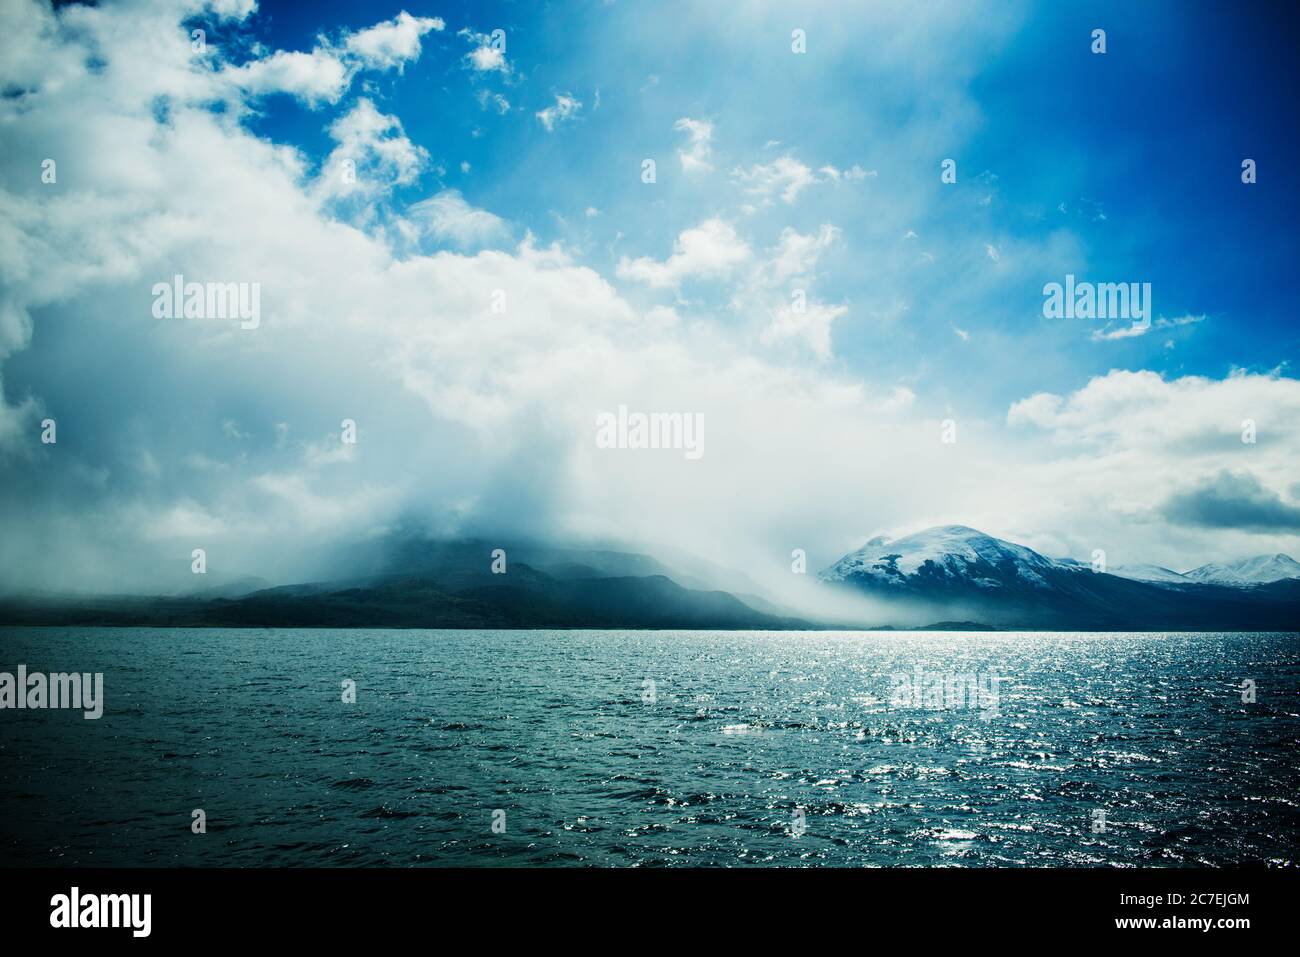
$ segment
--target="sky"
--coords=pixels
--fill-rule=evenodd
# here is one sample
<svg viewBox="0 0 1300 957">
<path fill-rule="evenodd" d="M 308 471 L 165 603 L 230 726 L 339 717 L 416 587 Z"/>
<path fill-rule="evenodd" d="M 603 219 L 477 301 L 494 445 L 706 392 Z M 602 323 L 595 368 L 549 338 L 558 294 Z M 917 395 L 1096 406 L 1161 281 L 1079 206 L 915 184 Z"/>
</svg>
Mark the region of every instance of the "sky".
<svg viewBox="0 0 1300 957">
<path fill-rule="evenodd" d="M 250 0 L 107 0 L 94 6 L 0 0 L 0 587 L 140 590 L 204 547 L 211 569 L 292 582 L 337 569 L 354 547 L 395 533 L 670 545 L 771 581 L 788 574 L 793 548 L 820 570 L 872 536 L 967 524 L 1053 555 L 1175 567 L 1300 549 L 1300 465 L 1297 307 L 1295 25 L 1217 3 L 833 3 L 255 3 Z M 599 447 L 596 418 L 619 408 L 700 416 L 704 451 Z M 1150 284 L 1150 323 L 1044 316 L 1045 285 L 1079 282 Z M 259 285 L 259 321 L 157 316 L 155 286 L 185 281 Z"/>
</svg>

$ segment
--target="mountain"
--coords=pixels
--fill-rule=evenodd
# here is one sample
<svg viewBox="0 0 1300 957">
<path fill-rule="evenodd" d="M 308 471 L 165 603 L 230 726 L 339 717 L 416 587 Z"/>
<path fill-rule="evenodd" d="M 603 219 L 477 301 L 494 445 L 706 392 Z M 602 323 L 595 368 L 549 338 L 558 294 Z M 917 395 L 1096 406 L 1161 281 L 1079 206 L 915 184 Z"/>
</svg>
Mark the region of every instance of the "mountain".
<svg viewBox="0 0 1300 957">
<path fill-rule="evenodd" d="M 1274 555 L 1263 555 L 1227 564 L 1206 564 L 1185 573 L 1185 577 L 1199 582 L 1234 586 L 1260 584 L 1300 578 L 1300 564 L 1287 555 L 1279 553 Z"/>
<path fill-rule="evenodd" d="M 1166 582 L 1184 582 L 1193 581 L 1188 576 L 1165 567 L 1151 564 L 1134 564 L 1108 567 L 1107 571 L 1111 574 L 1139 581 Z"/>
<path fill-rule="evenodd" d="M 896 607 L 899 614 L 991 623 L 1004 628 L 1084 630 L 1208 630 L 1300 629 L 1300 579 L 1231 587 L 1216 583 L 1191 580 L 1158 566 L 1145 566 L 1102 574 L 1074 559 L 1052 559 L 1022 545 L 1002 540 L 967 526 L 953 525 L 933 528 L 892 541 L 878 537 L 821 572 L 820 580 L 830 586 L 862 593 Z"/>
<path fill-rule="evenodd" d="M 1025 547 L 998 539 L 966 526 L 951 525 L 928 529 L 895 541 L 879 538 L 874 539 L 861 549 L 844 557 L 820 575 L 823 582 L 853 581 L 861 585 L 896 587 L 923 586 L 927 589 L 973 586 L 988 590 L 1044 588 L 1049 585 L 1043 574 L 1057 567 L 1056 563 Z"/>
<path fill-rule="evenodd" d="M 351 577 L 259 588 L 249 579 L 209 582 L 213 587 L 180 592 L 169 579 L 165 595 L 34 595 L 0 599 L 0 624 L 84 626 L 397 628 L 809 629 L 930 625 L 930 629 L 1143 630 L 1300 630 L 1300 565 L 1281 555 L 1198 569 L 1185 575 L 1157 566 L 1121 566 L 1103 574 L 1072 558 L 1056 559 L 965 526 L 951 524 L 898 539 L 875 538 L 823 571 L 810 608 L 857 608 L 838 621 L 828 611 L 798 616 L 752 593 L 759 590 L 746 576 L 694 560 L 682 572 L 673 559 L 606 547 L 552 546 L 543 542 L 435 541 L 412 535 L 381 543 L 355 563 Z M 504 574 L 491 571 L 494 549 L 504 548 L 508 557 Z M 834 590 L 845 590 L 854 601 L 835 601 Z M 744 591 L 715 587 L 723 579 Z"/>
<path fill-rule="evenodd" d="M 21 624 L 193 627 L 511 628 L 764 629 L 810 628 L 818 626 L 756 598 L 750 602 L 723 590 L 685 587 L 668 576 L 674 572 L 649 556 L 598 549 L 552 548 L 534 543 L 506 544 L 507 568 L 501 575 L 491 572 L 493 543 L 470 541 L 451 542 L 408 539 L 398 543 L 361 576 L 352 579 L 279 586 L 236 595 L 202 593 L 158 596 L 38 596 L 0 602 L 0 623 Z"/>
</svg>

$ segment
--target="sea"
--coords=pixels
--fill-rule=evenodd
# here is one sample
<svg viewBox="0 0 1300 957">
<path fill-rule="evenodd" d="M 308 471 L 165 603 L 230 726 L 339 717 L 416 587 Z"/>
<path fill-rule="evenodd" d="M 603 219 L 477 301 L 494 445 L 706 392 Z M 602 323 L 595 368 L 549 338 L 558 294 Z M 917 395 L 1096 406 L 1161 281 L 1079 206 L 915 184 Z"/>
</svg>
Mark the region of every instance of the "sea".
<svg viewBox="0 0 1300 957">
<path fill-rule="evenodd" d="M 0 628 L 0 671 L 103 673 L 103 717 L 88 720 L 80 709 L 0 709 L 0 866 L 448 867 L 1147 867 L 1292 866 L 1300 833 L 1300 635 L 1290 633 L 790 632 Z"/>
</svg>

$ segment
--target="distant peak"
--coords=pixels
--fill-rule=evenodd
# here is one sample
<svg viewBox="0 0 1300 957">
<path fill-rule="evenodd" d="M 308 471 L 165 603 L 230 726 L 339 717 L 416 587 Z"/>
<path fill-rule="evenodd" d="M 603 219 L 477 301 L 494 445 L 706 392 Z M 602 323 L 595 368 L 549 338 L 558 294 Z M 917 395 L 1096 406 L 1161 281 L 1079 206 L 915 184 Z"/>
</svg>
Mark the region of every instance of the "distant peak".
<svg viewBox="0 0 1300 957">
<path fill-rule="evenodd" d="M 994 538 L 983 531 L 964 525 L 954 524 L 939 526 L 933 526 L 906 536 L 907 539 L 938 537 L 963 539 Z"/>
<path fill-rule="evenodd" d="M 864 549 L 934 547 L 983 547 L 988 543 L 998 543 L 1003 541 L 976 528 L 958 524 L 945 525 L 928 527 L 900 537 L 888 538 L 881 536 L 873 539 L 864 546 Z"/>
</svg>

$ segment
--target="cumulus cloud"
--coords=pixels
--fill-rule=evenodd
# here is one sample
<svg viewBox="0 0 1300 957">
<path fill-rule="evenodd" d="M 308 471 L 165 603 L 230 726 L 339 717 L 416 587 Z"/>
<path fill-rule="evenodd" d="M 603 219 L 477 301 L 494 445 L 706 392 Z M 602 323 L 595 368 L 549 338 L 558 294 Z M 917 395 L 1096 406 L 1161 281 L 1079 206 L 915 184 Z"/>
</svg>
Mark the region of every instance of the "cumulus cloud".
<svg viewBox="0 0 1300 957">
<path fill-rule="evenodd" d="M 468 68 L 479 73 L 498 72 L 508 76 L 511 72 L 510 62 L 506 59 L 503 40 L 500 35 L 494 40 L 493 36 L 481 33 L 466 28 L 459 31 L 458 35 L 467 40 L 473 48 L 465 57 L 465 63 Z"/>
<path fill-rule="evenodd" d="M 229 68 L 223 74 L 229 81 L 251 95 L 258 96 L 274 93 L 283 93 L 299 97 L 311 105 L 317 106 L 323 103 L 336 103 L 347 88 L 351 79 L 348 69 L 340 58 L 325 50 L 317 50 L 310 53 L 291 51 L 278 51 L 270 56 L 252 61 L 241 66 Z"/>
<path fill-rule="evenodd" d="M 1185 561 L 1188 548 L 1198 548 L 1203 561 L 1244 557 L 1262 550 L 1283 551 L 1297 547 L 1287 505 L 1276 500 L 1275 490 L 1288 487 L 1300 456 L 1300 442 L 1291 423 L 1300 421 L 1300 381 L 1275 374 L 1236 373 L 1222 379 L 1193 376 L 1168 379 L 1154 372 L 1115 370 L 1066 395 L 1040 392 L 1012 404 L 1006 418 L 1011 429 L 1045 437 L 1051 444 L 1018 470 L 1024 513 L 1054 514 L 1057 526 L 1082 528 L 1091 522 L 1097 548 L 1124 543 L 1131 561 L 1135 541 L 1146 540 L 1141 559 L 1177 568 L 1191 566 Z M 1193 530 L 1218 530 L 1214 552 L 1206 553 L 1204 539 L 1192 539 Z"/>
<path fill-rule="evenodd" d="M 1247 453 L 1256 447 L 1241 440 L 1244 422 L 1253 422 L 1264 449 L 1292 444 L 1287 423 L 1300 421 L 1300 382 L 1274 374 L 1235 374 L 1221 380 L 1197 376 L 1166 379 L 1156 372 L 1115 370 L 1104 376 L 1094 377 L 1081 389 L 1065 397 L 1042 392 L 1013 404 L 1008 413 L 1007 424 L 1036 426 L 1050 431 L 1058 441 L 1112 447 L 1143 447 L 1217 453 Z"/>
<path fill-rule="evenodd" d="M 417 60 L 421 52 L 421 38 L 430 31 L 444 29 L 444 22 L 438 18 L 417 18 L 404 11 L 395 18 L 356 32 L 344 31 L 338 43 L 324 41 L 310 52 L 280 51 L 237 65 L 225 65 L 217 75 L 221 80 L 250 96 L 264 96 L 276 92 L 298 97 L 312 107 L 337 103 L 350 86 L 355 73 L 364 70 L 402 70 L 407 62 Z"/>
<path fill-rule="evenodd" d="M 467 56 L 474 68 L 480 71 L 489 71 L 494 70 L 505 71 L 507 67 L 504 56 L 500 51 L 487 46 L 479 46 Z"/>
<path fill-rule="evenodd" d="M 345 42 L 345 49 L 367 67 L 378 69 L 402 68 L 406 63 L 418 59 L 421 52 L 421 38 L 430 31 L 443 31 L 446 23 L 440 18 L 415 17 L 403 10 L 396 18 L 349 35 Z"/>
<path fill-rule="evenodd" d="M 713 279 L 726 277 L 752 256 L 751 248 L 738 236 L 733 226 L 714 217 L 682 232 L 675 240 L 672 253 L 666 260 L 660 261 L 647 257 L 632 259 L 623 256 L 617 267 L 617 277 L 659 287 L 673 287 L 688 279 Z"/>
<path fill-rule="evenodd" d="M 316 196 L 323 198 L 336 198 L 349 195 L 367 197 L 413 182 L 427 161 L 427 152 L 407 138 L 398 117 L 381 113 L 370 99 L 360 98 L 350 110 L 333 121 L 328 128 L 329 135 L 337 144 L 325 160 L 316 184 Z"/>
</svg>

